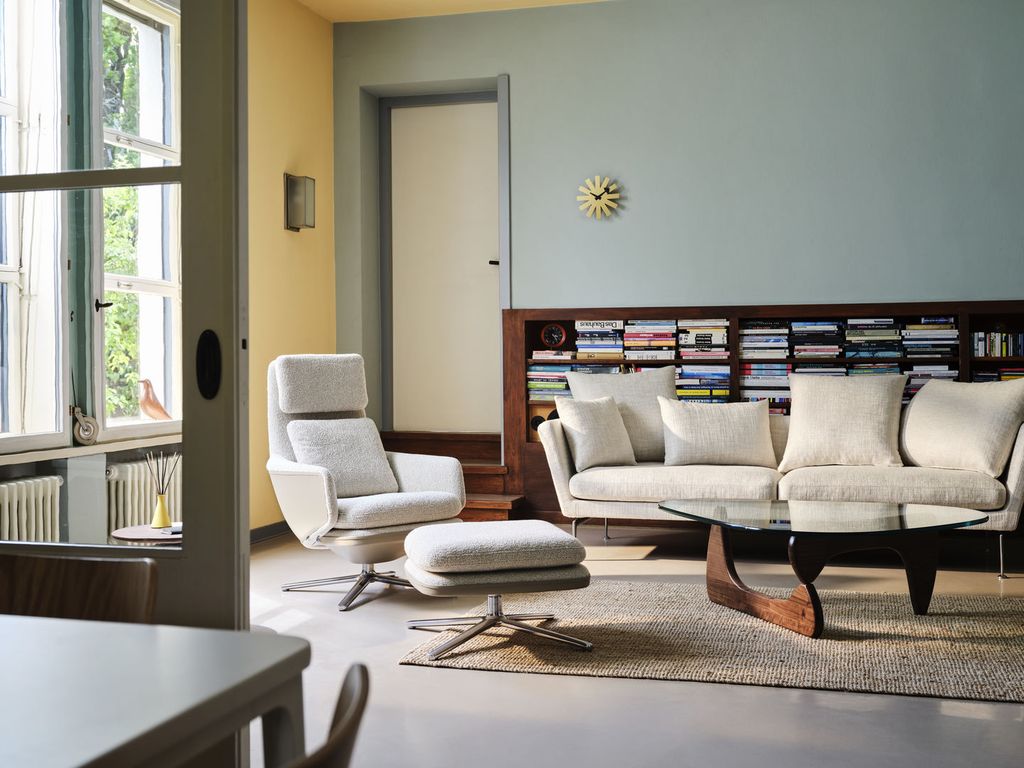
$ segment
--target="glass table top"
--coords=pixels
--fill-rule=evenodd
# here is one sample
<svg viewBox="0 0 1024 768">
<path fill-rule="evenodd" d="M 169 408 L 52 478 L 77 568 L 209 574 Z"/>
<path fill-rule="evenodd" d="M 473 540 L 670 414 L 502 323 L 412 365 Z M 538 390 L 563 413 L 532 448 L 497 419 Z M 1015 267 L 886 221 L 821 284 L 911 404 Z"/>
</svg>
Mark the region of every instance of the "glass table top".
<svg viewBox="0 0 1024 768">
<path fill-rule="evenodd" d="M 928 505 L 862 502 L 712 500 L 668 500 L 660 503 L 660 509 L 687 519 L 730 528 L 752 531 L 771 531 L 825 535 L 838 534 L 892 533 L 967 527 L 987 522 L 988 516 L 979 511 L 963 508 Z"/>
</svg>

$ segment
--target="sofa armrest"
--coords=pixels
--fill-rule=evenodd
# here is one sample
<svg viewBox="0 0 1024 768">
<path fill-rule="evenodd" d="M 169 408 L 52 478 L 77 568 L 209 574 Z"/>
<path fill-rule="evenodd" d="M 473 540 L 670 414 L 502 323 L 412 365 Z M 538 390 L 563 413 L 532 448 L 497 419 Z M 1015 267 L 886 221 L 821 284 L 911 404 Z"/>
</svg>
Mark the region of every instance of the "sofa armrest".
<svg viewBox="0 0 1024 768">
<path fill-rule="evenodd" d="M 977 528 L 982 529 L 1004 531 L 1013 531 L 1017 529 L 1020 522 L 1022 507 L 1024 500 L 1024 424 L 1018 431 L 1016 440 L 1008 463 L 1004 481 L 1006 488 L 1006 500 L 1002 508 L 988 512 L 990 520 Z"/>
<path fill-rule="evenodd" d="M 333 478 L 327 470 L 319 466 L 302 464 L 271 455 L 266 465 L 280 508 L 289 527 L 305 547 L 320 548 L 319 538 L 334 528 L 337 521 L 337 497 Z"/>
<path fill-rule="evenodd" d="M 451 493 L 459 498 L 461 505 L 465 506 L 465 487 L 461 462 L 455 458 L 443 456 L 388 452 L 387 456 L 398 483 L 401 492 L 434 491 Z"/>
<path fill-rule="evenodd" d="M 545 453 L 559 503 L 563 515 L 567 517 L 579 517 L 573 513 L 575 500 L 569 489 L 569 481 L 576 472 L 565 435 L 563 427 L 558 419 L 546 421 L 539 425 L 538 431 Z"/>
</svg>

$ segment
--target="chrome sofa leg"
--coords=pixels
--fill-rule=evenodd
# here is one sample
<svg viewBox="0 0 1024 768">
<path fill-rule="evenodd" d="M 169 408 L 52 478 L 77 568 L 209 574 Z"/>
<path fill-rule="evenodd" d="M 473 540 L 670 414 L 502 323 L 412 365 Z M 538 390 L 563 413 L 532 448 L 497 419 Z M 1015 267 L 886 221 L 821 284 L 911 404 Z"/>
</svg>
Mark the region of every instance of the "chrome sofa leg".
<svg viewBox="0 0 1024 768">
<path fill-rule="evenodd" d="M 573 518 L 571 522 L 571 532 L 573 536 L 578 538 L 578 527 L 590 519 L 582 516 L 582 518 Z"/>
<path fill-rule="evenodd" d="M 505 614 L 502 605 L 502 595 L 488 595 L 487 612 L 484 616 L 479 616 L 445 619 L 412 620 L 407 622 L 407 626 L 412 629 L 449 626 L 454 627 L 474 623 L 455 637 L 428 651 L 428 660 L 434 661 L 473 638 L 491 628 L 502 627 L 542 637 L 569 645 L 582 650 L 592 650 L 592 643 L 547 628 L 525 624 L 522 620 L 538 620 L 545 621 L 553 618 L 553 614 Z"/>
<path fill-rule="evenodd" d="M 609 522 L 608 518 L 604 518 L 603 525 L 603 540 L 606 542 L 610 540 L 609 529 Z"/>
<path fill-rule="evenodd" d="M 1003 580 L 1009 579 L 1005 571 L 1004 554 L 1004 536 L 1001 532 L 998 537 L 999 559 L 999 573 L 996 579 Z"/>
</svg>

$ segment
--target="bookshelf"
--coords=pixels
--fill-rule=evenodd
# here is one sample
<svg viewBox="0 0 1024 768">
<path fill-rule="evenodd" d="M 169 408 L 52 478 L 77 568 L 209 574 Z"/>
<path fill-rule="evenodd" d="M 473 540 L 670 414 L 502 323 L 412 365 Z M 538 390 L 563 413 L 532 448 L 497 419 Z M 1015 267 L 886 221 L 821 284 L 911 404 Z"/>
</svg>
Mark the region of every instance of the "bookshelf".
<svg viewBox="0 0 1024 768">
<path fill-rule="evenodd" d="M 605 370 L 623 373 L 664 366 L 677 367 L 677 391 L 682 399 L 705 400 L 712 397 L 682 398 L 681 369 L 690 366 L 721 366 L 720 378 L 707 378 L 707 389 L 729 392 L 714 400 L 736 402 L 755 395 L 754 377 L 772 373 L 780 383 L 789 372 L 828 375 L 868 375 L 898 371 L 909 373 L 916 385 L 907 387 L 906 400 L 931 376 L 966 381 L 990 381 L 1024 376 L 1024 348 L 992 341 L 1012 336 L 1024 345 L 1024 301 L 956 301 L 942 302 L 737 306 L 517 309 L 503 312 L 504 358 L 504 462 L 509 467 L 508 492 L 525 494 L 528 508 L 543 512 L 558 508 L 536 426 L 543 420 L 557 416 L 552 393 L 549 400 L 530 402 L 538 390 L 527 387 L 530 380 L 556 385 L 558 377 L 543 375 L 546 366 L 585 371 Z M 624 353 L 603 359 L 550 359 L 535 353 L 548 348 L 540 332 L 554 323 L 566 331 L 560 349 L 577 352 L 581 331 L 598 321 L 611 321 L 624 338 L 627 327 L 642 328 L 659 346 L 666 359 L 627 360 Z M 723 342 L 724 358 L 703 360 L 686 357 L 679 346 L 679 328 L 671 353 L 661 333 L 653 333 L 659 320 L 722 320 L 716 340 Z M 744 340 L 758 327 L 786 329 L 785 344 L 772 347 L 769 341 L 758 356 L 749 358 Z M 979 334 L 1004 334 L 991 337 L 988 347 L 978 347 Z M 788 405 L 780 399 L 772 404 L 773 412 L 787 412 Z M 828 348 L 829 354 L 812 354 L 816 348 Z M 591 337 L 592 342 L 607 348 L 605 341 Z"/>
</svg>

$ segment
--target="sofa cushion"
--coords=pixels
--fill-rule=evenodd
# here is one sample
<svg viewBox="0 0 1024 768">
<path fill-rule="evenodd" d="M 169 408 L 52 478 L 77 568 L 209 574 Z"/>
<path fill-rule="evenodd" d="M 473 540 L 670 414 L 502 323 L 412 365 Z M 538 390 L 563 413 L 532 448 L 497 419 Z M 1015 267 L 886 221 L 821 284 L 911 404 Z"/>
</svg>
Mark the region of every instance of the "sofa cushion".
<svg viewBox="0 0 1024 768">
<path fill-rule="evenodd" d="M 779 483 L 779 498 L 786 500 L 848 501 L 931 504 L 949 506 L 959 506 L 983 510 L 1000 508 L 1005 499 L 1006 489 L 999 481 L 981 472 L 915 467 L 826 466 L 800 468 L 786 474 Z"/>
<path fill-rule="evenodd" d="M 368 418 L 323 420 L 294 420 L 288 424 L 287 431 L 297 462 L 323 467 L 333 476 L 338 497 L 357 497 L 398 491 L 398 483 L 389 463 L 374 422 Z"/>
<path fill-rule="evenodd" d="M 882 375 L 838 377 L 795 374 L 789 377 L 792 400 L 787 446 L 778 470 L 785 472 L 807 466 L 842 465 L 902 466 L 898 440 L 902 397 L 907 376 L 903 375 Z"/>
<path fill-rule="evenodd" d="M 666 465 L 685 465 L 702 464 L 777 467 L 769 424 L 769 404 L 767 400 L 753 402 L 716 404 L 682 402 L 658 396 L 664 428 Z"/>
<path fill-rule="evenodd" d="M 662 464 L 644 463 L 634 467 L 594 468 L 576 474 L 569 481 L 570 492 L 576 499 L 639 502 L 659 502 L 669 499 L 776 499 L 776 486 L 781 476 L 776 470 L 764 467 L 703 465 L 667 466 Z"/>
<path fill-rule="evenodd" d="M 662 461 L 664 457 L 664 440 L 660 409 L 657 399 L 659 395 L 671 399 L 676 397 L 674 366 L 665 366 L 656 370 L 627 374 L 591 374 L 572 372 L 566 374 L 573 397 L 582 400 L 593 400 L 609 396 L 614 399 L 620 411 L 637 461 Z"/>
<path fill-rule="evenodd" d="M 387 493 L 354 498 L 341 498 L 337 500 L 338 515 L 335 529 L 348 530 L 371 529 L 446 520 L 456 517 L 462 510 L 463 504 L 459 497 L 452 493 L 429 491 Z"/>
<path fill-rule="evenodd" d="M 302 355 L 286 355 L 278 358 L 275 365 L 280 410 L 286 414 L 325 413 L 359 411 L 365 408 L 368 402 L 363 359 L 359 354 L 306 354 Z"/>
<path fill-rule="evenodd" d="M 582 470 L 595 466 L 618 466 L 635 464 L 634 452 L 620 412 L 613 398 L 605 397 L 594 400 L 578 400 L 567 397 L 555 398 L 559 417 L 576 469 Z"/>
<path fill-rule="evenodd" d="M 431 526 L 414 530 L 406 538 L 405 547 L 409 562 L 430 573 L 475 573 L 492 571 L 555 568 L 577 565 L 586 558 L 586 550 L 582 543 L 572 535 L 545 521 L 533 520 L 480 522 L 469 525 Z"/>
<path fill-rule="evenodd" d="M 1002 474 L 1024 417 L 1024 380 L 976 383 L 931 380 L 924 385 L 905 409 L 901 434 L 901 450 L 911 465 L 978 471 L 996 478 Z"/>
</svg>

